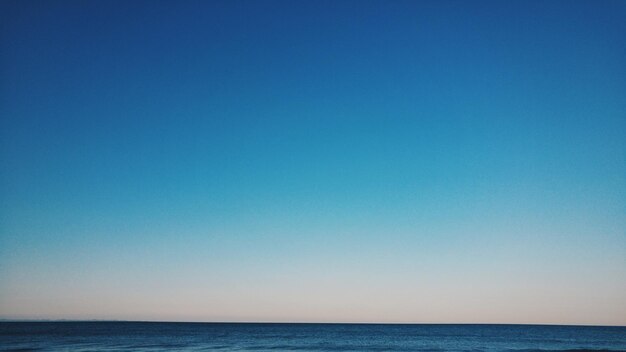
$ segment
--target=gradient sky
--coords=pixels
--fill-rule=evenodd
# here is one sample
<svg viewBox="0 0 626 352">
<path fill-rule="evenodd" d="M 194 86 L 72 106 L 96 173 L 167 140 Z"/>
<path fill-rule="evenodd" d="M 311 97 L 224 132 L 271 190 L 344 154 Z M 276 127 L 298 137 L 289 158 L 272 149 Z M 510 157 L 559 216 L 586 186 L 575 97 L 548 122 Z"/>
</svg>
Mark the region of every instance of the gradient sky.
<svg viewBox="0 0 626 352">
<path fill-rule="evenodd" d="M 69 1 L 0 1 L 0 319 L 112 319 L 222 321 L 469 322 L 607 324 L 626 325 L 626 2 L 618 1 Z"/>
</svg>

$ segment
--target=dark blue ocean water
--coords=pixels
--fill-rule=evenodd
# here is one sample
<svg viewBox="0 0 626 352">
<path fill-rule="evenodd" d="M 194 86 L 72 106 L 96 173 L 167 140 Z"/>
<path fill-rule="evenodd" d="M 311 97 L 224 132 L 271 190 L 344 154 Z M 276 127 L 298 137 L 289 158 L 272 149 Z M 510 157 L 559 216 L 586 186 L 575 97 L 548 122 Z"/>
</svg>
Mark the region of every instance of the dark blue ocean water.
<svg viewBox="0 0 626 352">
<path fill-rule="evenodd" d="M 0 322 L 0 351 L 237 351 L 426 351 L 430 352 L 447 351 L 487 352 L 498 351 L 521 352 L 544 351 L 626 351 L 626 327 L 539 326 L 525 325 L 389 325 L 367 324 L 280 324 L 170 323 L 102 322 Z"/>
</svg>

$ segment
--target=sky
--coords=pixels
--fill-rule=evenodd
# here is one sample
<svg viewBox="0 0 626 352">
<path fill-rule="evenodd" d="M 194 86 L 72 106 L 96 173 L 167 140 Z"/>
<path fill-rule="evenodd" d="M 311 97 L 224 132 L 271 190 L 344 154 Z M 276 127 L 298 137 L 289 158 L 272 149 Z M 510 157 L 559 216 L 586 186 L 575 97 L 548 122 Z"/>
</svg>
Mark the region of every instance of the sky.
<svg viewBox="0 0 626 352">
<path fill-rule="evenodd" d="M 196 1 L 0 1 L 0 319 L 88 319 L 196 321 L 487 323 L 529 323 L 626 325 L 626 3 L 622 1 Z"/>
</svg>

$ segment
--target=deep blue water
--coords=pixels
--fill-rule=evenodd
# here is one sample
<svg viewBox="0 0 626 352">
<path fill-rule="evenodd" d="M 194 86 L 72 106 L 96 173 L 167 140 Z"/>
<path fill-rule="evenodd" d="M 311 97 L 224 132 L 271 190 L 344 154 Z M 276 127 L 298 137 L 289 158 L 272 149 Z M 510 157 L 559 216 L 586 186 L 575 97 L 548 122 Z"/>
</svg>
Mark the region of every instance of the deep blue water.
<svg viewBox="0 0 626 352">
<path fill-rule="evenodd" d="M 390 325 L 368 324 L 277 324 L 179 323 L 96 322 L 0 322 L 0 351 L 230 351 L 457 351 L 480 352 L 505 351 L 513 352 L 552 351 L 626 351 L 626 327 L 541 326 L 533 325 Z"/>
</svg>

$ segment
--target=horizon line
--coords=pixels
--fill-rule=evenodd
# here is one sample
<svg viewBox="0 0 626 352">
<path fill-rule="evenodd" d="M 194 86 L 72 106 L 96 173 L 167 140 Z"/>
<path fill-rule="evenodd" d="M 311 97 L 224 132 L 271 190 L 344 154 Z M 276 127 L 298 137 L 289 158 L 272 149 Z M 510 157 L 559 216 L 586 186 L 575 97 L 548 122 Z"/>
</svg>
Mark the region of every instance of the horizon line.
<svg viewBox="0 0 626 352">
<path fill-rule="evenodd" d="M 611 327 L 626 328 L 626 325 L 582 324 L 535 323 L 482 323 L 478 322 L 470 323 L 454 323 L 450 322 L 442 323 L 416 322 L 325 322 L 317 321 L 313 322 L 299 321 L 288 322 L 280 321 L 178 321 L 156 320 L 126 320 L 104 319 L 12 319 L 0 318 L 0 323 L 128 323 L 183 324 L 277 324 L 324 325 L 504 325 L 527 326 L 561 326 L 584 327 Z"/>
</svg>

